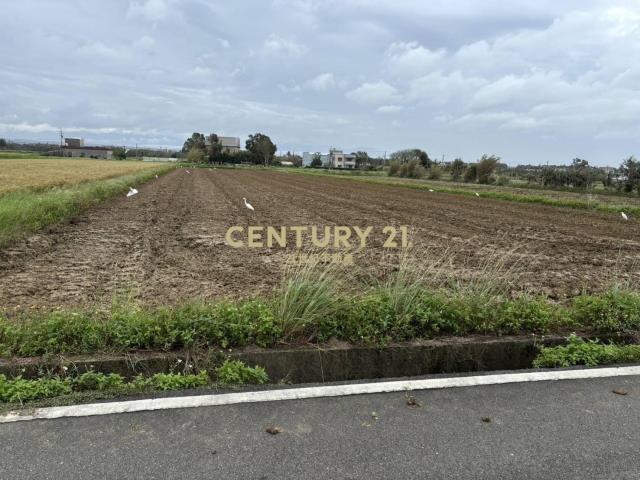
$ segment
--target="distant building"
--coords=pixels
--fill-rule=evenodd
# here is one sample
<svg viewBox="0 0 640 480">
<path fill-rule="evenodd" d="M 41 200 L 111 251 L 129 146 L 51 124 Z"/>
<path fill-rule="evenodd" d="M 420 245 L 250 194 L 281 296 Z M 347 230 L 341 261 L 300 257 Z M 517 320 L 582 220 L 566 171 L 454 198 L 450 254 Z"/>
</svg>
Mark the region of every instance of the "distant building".
<svg viewBox="0 0 640 480">
<path fill-rule="evenodd" d="M 341 168 L 352 169 L 356 167 L 355 159 L 355 155 L 349 154 L 344 154 L 342 150 L 330 149 L 329 156 L 329 167 L 343 169 Z"/>
<path fill-rule="evenodd" d="M 225 153 L 229 153 L 231 154 L 239 152 L 241 148 L 240 143 L 240 138 L 236 137 L 224 137 L 220 136 L 222 137 L 218 137 L 220 143 L 222 147 L 222 151 Z"/>
<path fill-rule="evenodd" d="M 64 146 L 70 148 L 80 148 L 84 147 L 84 139 L 80 138 L 65 138 L 64 141 Z"/>
<path fill-rule="evenodd" d="M 356 167 L 355 155 L 351 154 L 344 154 L 342 150 L 335 149 L 331 148 L 328 154 L 323 154 L 319 152 L 312 153 L 310 152 L 303 152 L 302 158 L 303 160 L 303 166 L 310 166 L 315 156 L 319 155 L 322 163 L 323 167 L 343 169 L 352 169 Z"/>
</svg>

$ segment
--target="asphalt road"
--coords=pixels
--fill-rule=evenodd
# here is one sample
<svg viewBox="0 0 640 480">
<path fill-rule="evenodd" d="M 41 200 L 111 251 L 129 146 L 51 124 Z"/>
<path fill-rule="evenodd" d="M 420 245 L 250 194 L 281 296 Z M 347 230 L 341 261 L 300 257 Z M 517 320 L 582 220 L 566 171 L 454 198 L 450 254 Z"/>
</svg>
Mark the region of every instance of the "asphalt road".
<svg viewBox="0 0 640 480">
<path fill-rule="evenodd" d="M 515 384 L 418 391 L 411 393 L 422 406 L 409 406 L 406 393 L 393 393 L 248 404 L 0 424 L 0 479 L 114 479 L 133 478 L 156 479 L 237 479 L 342 478 L 357 479 L 425 478 L 486 479 L 590 479 L 595 478 L 640 479 L 640 377 L 613 378 Z M 282 432 L 273 436 L 265 431 L 268 426 L 277 426 Z M 611 390 L 624 388 L 628 395 L 616 395 Z"/>
</svg>

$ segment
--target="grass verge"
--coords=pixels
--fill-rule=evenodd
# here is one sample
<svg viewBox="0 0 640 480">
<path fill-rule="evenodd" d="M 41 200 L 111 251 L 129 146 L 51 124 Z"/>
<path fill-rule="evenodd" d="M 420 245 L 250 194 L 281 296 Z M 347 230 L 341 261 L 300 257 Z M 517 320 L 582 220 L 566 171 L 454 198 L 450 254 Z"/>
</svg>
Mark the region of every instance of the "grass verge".
<svg viewBox="0 0 640 480">
<path fill-rule="evenodd" d="M 175 167 L 163 165 L 155 169 L 142 171 L 138 173 L 105 180 L 96 181 L 65 188 L 53 188 L 42 192 L 24 191 L 9 193 L 0 197 L 0 248 L 4 247 L 20 238 L 37 231 L 47 226 L 65 221 L 88 208 L 109 198 L 127 191 L 128 187 L 146 182 L 158 174 L 166 173 Z"/>
<path fill-rule="evenodd" d="M 0 356 L 37 356 L 53 354 L 76 354 L 146 350 L 170 351 L 184 349 L 233 348 L 251 345 L 270 347 L 285 343 L 300 344 L 338 339 L 357 344 L 378 344 L 444 335 L 557 333 L 561 334 L 577 331 L 599 334 L 610 334 L 634 332 L 640 329 L 640 293 L 613 290 L 604 294 L 577 297 L 565 305 L 554 304 L 541 297 L 525 295 L 515 298 L 488 295 L 484 293 L 411 290 L 403 294 L 385 285 L 356 295 L 341 295 L 338 301 L 331 299 L 331 310 L 313 303 L 318 296 L 299 297 L 292 309 L 300 314 L 283 315 L 278 299 L 244 300 L 236 302 L 198 303 L 168 308 L 146 309 L 115 306 L 110 311 L 60 311 L 0 318 Z M 327 315 L 316 315 L 320 310 Z"/>
</svg>

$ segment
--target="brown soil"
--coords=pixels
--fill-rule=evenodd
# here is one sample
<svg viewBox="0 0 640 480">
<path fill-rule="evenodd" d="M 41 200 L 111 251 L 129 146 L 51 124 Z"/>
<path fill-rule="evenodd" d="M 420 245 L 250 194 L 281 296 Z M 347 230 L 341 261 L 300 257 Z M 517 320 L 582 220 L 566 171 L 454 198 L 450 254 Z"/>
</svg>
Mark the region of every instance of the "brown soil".
<svg viewBox="0 0 640 480">
<path fill-rule="evenodd" d="M 374 226 L 375 235 L 363 256 L 355 255 L 356 264 L 374 265 L 383 253 L 381 228 L 387 225 L 408 225 L 418 259 L 428 247 L 432 251 L 447 249 L 455 256 L 451 269 L 461 276 L 472 274 L 488 255 L 506 255 L 521 266 L 524 287 L 559 298 L 604 289 L 614 280 L 638 281 L 640 249 L 640 223 L 634 220 L 625 222 L 617 215 L 428 192 L 328 178 L 252 170 L 192 169 L 191 174 L 179 169 L 139 188 L 140 194 L 130 198 L 116 198 L 87 212 L 67 225 L 58 226 L 0 252 L 0 308 L 13 309 L 100 304 L 109 304 L 116 293 L 128 292 L 146 304 L 175 304 L 189 299 L 249 296 L 269 291 L 279 280 L 286 257 L 294 251 L 292 241 L 287 248 L 233 248 L 225 244 L 225 233 L 231 225 L 294 226 L 319 225 Z M 242 196 L 255 206 L 255 213 L 244 208 Z"/>
</svg>

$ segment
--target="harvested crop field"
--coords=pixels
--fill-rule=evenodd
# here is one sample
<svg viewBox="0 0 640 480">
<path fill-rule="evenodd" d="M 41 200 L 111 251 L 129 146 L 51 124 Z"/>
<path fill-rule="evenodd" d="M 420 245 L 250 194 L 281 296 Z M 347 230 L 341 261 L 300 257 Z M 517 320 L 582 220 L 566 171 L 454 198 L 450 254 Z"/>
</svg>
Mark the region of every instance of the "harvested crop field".
<svg viewBox="0 0 640 480">
<path fill-rule="evenodd" d="M 523 287 L 558 298 L 602 290 L 614 280 L 639 280 L 640 223 L 634 219 L 625 222 L 617 215 L 414 190 L 328 178 L 257 170 L 193 169 L 188 173 L 182 168 L 140 187 L 140 194 L 130 198 L 119 197 L 93 208 L 69 224 L 54 227 L 0 252 L 0 306 L 7 310 L 41 307 L 110 304 L 114 295 L 128 293 L 148 305 L 180 303 L 190 299 L 238 298 L 268 292 L 278 282 L 286 259 L 296 249 L 291 237 L 286 248 L 232 248 L 224 243 L 228 227 L 271 226 L 374 226 L 374 231 L 363 254 L 354 256 L 355 263 L 374 269 L 383 255 L 384 225 L 408 225 L 416 258 L 423 258 L 423 252 L 449 252 L 452 271 L 463 278 L 483 266 L 487 257 L 503 257 L 516 264 Z M 244 207 L 242 196 L 256 208 L 253 213 Z"/>
<path fill-rule="evenodd" d="M 106 179 L 158 168 L 158 164 L 152 163 L 145 163 L 138 161 L 119 161 L 107 160 L 56 158 L 41 159 L 33 158 L 20 158 L 16 159 L 0 159 L 0 195 L 15 191 L 26 190 L 41 190 L 46 188 L 73 185 L 90 181 Z"/>
</svg>

